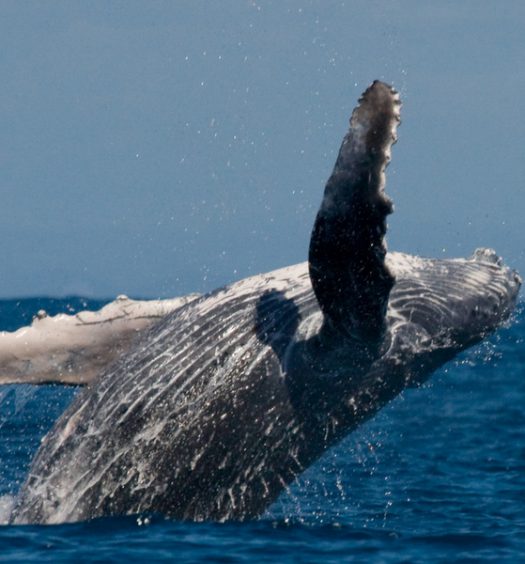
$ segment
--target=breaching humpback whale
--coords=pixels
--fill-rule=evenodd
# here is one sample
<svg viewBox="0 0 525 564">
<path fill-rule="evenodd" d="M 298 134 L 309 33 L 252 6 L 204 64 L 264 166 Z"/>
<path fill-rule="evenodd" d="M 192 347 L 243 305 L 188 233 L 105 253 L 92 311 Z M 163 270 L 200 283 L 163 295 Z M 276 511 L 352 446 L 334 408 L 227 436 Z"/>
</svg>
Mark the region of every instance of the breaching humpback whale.
<svg viewBox="0 0 525 564">
<path fill-rule="evenodd" d="M 181 520 L 249 519 L 260 515 L 295 477 L 331 447 L 407 387 L 421 384 L 433 370 L 488 334 L 511 314 L 522 281 L 489 249 L 478 249 L 471 258 L 439 260 L 385 252 L 386 218 L 393 206 L 384 192 L 385 173 L 399 120 L 400 96 L 388 85 L 377 80 L 362 95 L 351 119 L 313 227 L 308 262 L 249 278 L 183 304 L 141 334 L 130 350 L 81 391 L 42 442 L 10 517 L 13 523 L 56 523 L 90 519 L 102 516 L 156 512 Z"/>
</svg>

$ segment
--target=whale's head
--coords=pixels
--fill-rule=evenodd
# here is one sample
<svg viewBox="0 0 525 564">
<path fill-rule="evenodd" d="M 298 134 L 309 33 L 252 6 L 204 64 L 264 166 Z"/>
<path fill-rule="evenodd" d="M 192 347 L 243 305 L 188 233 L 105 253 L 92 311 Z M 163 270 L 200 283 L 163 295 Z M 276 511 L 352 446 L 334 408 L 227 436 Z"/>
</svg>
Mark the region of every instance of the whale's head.
<svg viewBox="0 0 525 564">
<path fill-rule="evenodd" d="M 516 271 L 504 265 L 502 259 L 491 249 L 479 248 L 468 259 L 427 259 L 393 252 L 387 256 L 386 263 L 396 280 L 390 295 L 387 317 L 389 321 L 390 354 L 406 358 L 412 356 L 417 359 L 429 359 L 434 368 L 464 349 L 480 341 L 495 330 L 511 316 L 517 302 L 522 280 Z"/>
<path fill-rule="evenodd" d="M 473 333 L 479 332 L 482 338 L 488 333 L 492 332 L 510 317 L 516 305 L 522 283 L 522 279 L 516 270 L 507 267 L 493 249 L 485 248 L 478 248 L 467 262 L 471 264 L 469 271 L 464 280 L 465 287 L 471 287 L 474 295 L 472 299 L 467 301 L 468 313 L 466 324 Z"/>
</svg>

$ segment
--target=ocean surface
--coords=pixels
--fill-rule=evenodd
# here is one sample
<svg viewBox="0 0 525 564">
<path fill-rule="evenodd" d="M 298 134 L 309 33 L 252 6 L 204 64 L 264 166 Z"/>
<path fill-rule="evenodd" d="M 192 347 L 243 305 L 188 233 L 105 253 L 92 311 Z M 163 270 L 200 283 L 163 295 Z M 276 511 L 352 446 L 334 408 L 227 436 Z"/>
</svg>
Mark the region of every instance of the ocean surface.
<svg viewBox="0 0 525 564">
<path fill-rule="evenodd" d="M 408 390 L 311 467 L 259 520 L 245 523 L 203 524 L 173 522 L 156 515 L 101 519 L 90 522 L 55 526 L 0 526 L 0 561 L 15 562 L 204 562 L 481 562 L 525 562 L 525 308 L 522 302 L 512 324 L 435 373 L 423 388 Z M 41 438 L 77 392 L 75 387 L 18 385 L 0 387 L 0 519 L 5 519 L 10 501 L 24 479 Z M 0 329 L 13 330 L 29 321 L 40 308 L 52 313 L 99 307 L 104 303 L 76 298 L 56 300 L 42 299 L 0 301 Z"/>
</svg>

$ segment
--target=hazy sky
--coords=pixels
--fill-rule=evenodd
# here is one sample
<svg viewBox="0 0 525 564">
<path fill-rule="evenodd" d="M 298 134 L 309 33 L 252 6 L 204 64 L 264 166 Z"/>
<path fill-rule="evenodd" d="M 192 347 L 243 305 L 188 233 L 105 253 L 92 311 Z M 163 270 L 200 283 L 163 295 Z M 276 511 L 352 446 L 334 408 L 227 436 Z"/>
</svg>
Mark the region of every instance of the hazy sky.
<svg viewBox="0 0 525 564">
<path fill-rule="evenodd" d="M 425 1 L 247 1 L 38 1 L 0 0 L 0 226 L 1 248 L 0 297 L 77 294 L 110 297 L 120 293 L 151 298 L 212 289 L 231 280 L 304 260 L 313 219 L 352 110 L 361 92 L 376 77 L 395 84 L 403 96 L 403 123 L 388 172 L 387 189 L 397 208 L 390 220 L 389 248 L 425 255 L 466 256 L 478 246 L 491 246 L 525 274 L 524 228 L 525 196 L 525 1 Z"/>
</svg>

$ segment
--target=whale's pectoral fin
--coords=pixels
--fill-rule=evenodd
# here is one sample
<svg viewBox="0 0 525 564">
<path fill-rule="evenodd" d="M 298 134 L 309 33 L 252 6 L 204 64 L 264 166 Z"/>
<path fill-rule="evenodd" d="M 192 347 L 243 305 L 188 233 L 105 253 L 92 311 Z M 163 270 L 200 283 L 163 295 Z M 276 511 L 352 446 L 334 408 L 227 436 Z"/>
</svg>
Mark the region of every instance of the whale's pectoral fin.
<svg viewBox="0 0 525 564">
<path fill-rule="evenodd" d="M 139 334 L 173 311 L 196 299 L 197 294 L 184 297 L 164 300 L 138 301 L 121 296 L 98 311 L 83 311 L 73 315 L 59 314 L 53 317 L 47 316 L 44 312 L 36 317 L 31 326 L 23 327 L 14 332 L 0 331 L 0 384 L 41 384 L 56 383 L 72 385 L 82 385 L 91 383 L 113 362 L 130 349 Z"/>
<path fill-rule="evenodd" d="M 392 212 L 392 203 L 384 193 L 385 177 L 384 171 L 390 159 L 390 149 L 396 138 L 396 128 L 400 119 L 400 101 L 398 95 L 389 85 L 376 81 L 365 91 L 351 117 L 349 130 L 344 139 L 333 171 L 326 185 L 323 200 L 314 225 L 309 252 L 310 277 L 318 301 L 325 316 L 325 323 L 344 336 L 378 342 L 384 334 L 387 303 L 394 279 L 385 264 L 386 247 L 384 241 L 386 230 L 386 216 Z"/>
</svg>

